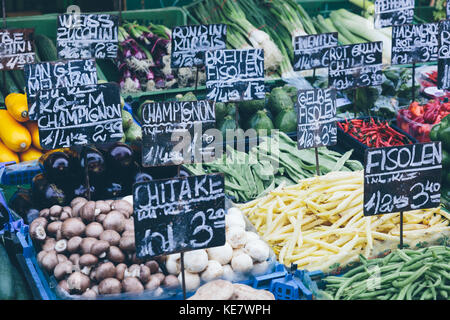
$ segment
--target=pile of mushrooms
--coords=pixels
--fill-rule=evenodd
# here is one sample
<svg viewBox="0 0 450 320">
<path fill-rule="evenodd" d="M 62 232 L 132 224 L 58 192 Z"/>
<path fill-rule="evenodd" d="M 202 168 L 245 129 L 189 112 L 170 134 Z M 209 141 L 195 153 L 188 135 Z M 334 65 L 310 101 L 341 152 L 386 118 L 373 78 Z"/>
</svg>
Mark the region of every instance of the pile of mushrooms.
<svg viewBox="0 0 450 320">
<path fill-rule="evenodd" d="M 267 243 L 260 238 L 256 232 L 246 230 L 246 223 L 243 214 L 238 208 L 232 207 L 227 212 L 225 217 L 226 233 L 226 241 L 225 246 L 189 251 L 184 254 L 185 280 L 186 290 L 192 291 L 198 288 L 202 283 L 211 281 L 217 279 L 223 279 L 231 281 L 238 281 L 246 279 L 250 275 L 258 275 L 263 274 L 268 270 L 269 266 L 270 249 Z M 177 276 L 180 282 L 182 281 L 181 268 L 181 257 L 179 253 L 166 256 L 165 265 L 168 273 Z"/>
<path fill-rule="evenodd" d="M 54 276 L 59 283 L 59 288 L 70 294 L 80 295 L 84 298 L 94 298 L 98 295 L 115 294 L 126 292 L 140 293 L 146 290 L 154 290 L 155 297 L 163 293 L 164 288 L 173 289 L 180 287 L 179 279 L 174 275 L 164 275 L 161 270 L 157 261 L 153 260 L 144 262 L 136 257 L 133 215 L 133 207 L 130 200 L 110 200 L 90 201 L 79 197 L 72 200 L 70 206 L 63 207 L 55 205 L 50 208 L 41 210 L 38 217 L 29 226 L 30 237 L 37 242 L 41 250 L 37 255 L 38 262 L 45 270 Z"/>
<path fill-rule="evenodd" d="M 187 299 L 190 300 L 275 300 L 274 295 L 269 291 L 260 289 L 256 289 L 247 285 L 238 283 L 232 283 L 228 281 L 224 280 L 215 280 L 205 284 L 198 288 L 194 295 Z"/>
</svg>

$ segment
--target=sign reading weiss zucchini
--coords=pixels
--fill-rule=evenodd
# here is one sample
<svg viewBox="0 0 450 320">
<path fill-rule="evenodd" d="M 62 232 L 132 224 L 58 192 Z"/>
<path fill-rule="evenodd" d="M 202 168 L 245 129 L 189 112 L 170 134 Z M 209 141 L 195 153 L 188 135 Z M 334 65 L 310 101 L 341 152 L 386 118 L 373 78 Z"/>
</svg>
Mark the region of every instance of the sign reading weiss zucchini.
<svg viewBox="0 0 450 320">
<path fill-rule="evenodd" d="M 93 58 L 104 59 L 109 58 L 113 59 L 117 58 L 118 46 L 118 16 L 106 14 L 79 14 L 75 15 L 69 14 L 63 14 L 58 16 L 57 36 L 56 40 L 57 44 L 58 57 L 62 59 L 80 59 Z"/>
<path fill-rule="evenodd" d="M 412 23 L 414 15 L 415 0 L 375 0 L 374 5 L 375 5 L 374 24 L 376 29 L 383 28 L 397 25 L 401 25 L 405 24 Z"/>
<path fill-rule="evenodd" d="M 204 175 L 169 179 L 138 183 L 133 186 L 133 197 L 136 253 L 139 258 L 164 255 L 191 250 L 221 246 L 225 244 L 225 203 L 224 180 L 223 174 Z"/>
<path fill-rule="evenodd" d="M 298 148 L 302 149 L 325 146 L 331 146 L 337 143 L 336 108 L 336 94 L 335 90 L 331 88 L 327 89 L 317 89 L 299 90 L 297 96 L 297 105 L 298 123 L 297 130 Z"/>
<path fill-rule="evenodd" d="M 382 81 L 382 41 L 372 42 L 348 45 L 333 47 L 329 49 L 330 60 L 329 69 L 329 86 L 338 90 L 342 90 L 352 88 L 381 85 Z"/>
<path fill-rule="evenodd" d="M 0 29 L 0 70 L 8 70 L 23 69 L 25 64 L 34 63 L 35 59 L 34 45 L 33 41 L 34 35 L 34 29 Z"/>
<path fill-rule="evenodd" d="M 264 53 L 262 49 L 250 49 L 248 50 L 225 50 L 207 51 L 205 54 L 206 80 L 206 86 L 207 90 L 206 99 L 218 102 L 241 101 L 246 100 L 265 99 L 264 72 Z"/>
<path fill-rule="evenodd" d="M 96 144 L 114 142 L 119 141 L 123 134 L 119 86 L 114 83 L 104 83 L 104 84 L 47 90 L 39 91 L 37 100 L 38 110 L 37 118 L 39 131 L 40 142 L 43 149 L 47 150 L 77 145 Z"/>
<path fill-rule="evenodd" d="M 171 67 L 176 68 L 198 66 L 204 65 L 204 59 L 205 51 L 212 50 L 226 49 L 226 24 L 212 24 L 210 25 L 196 25 L 180 26 L 174 27 L 172 31 L 171 54 Z"/>
<path fill-rule="evenodd" d="M 364 186 L 364 215 L 373 215 L 437 207 L 440 205 L 442 154 L 441 142 L 425 143 L 391 147 L 367 149 L 365 155 Z"/>
</svg>

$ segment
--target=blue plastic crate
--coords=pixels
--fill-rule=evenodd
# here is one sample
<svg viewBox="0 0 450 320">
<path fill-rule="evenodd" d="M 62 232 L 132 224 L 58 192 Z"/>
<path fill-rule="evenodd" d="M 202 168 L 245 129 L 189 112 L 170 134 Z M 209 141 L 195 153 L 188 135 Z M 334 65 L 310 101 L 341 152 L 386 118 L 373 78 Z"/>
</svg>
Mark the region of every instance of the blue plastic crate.
<svg viewBox="0 0 450 320">
<path fill-rule="evenodd" d="M 42 170 L 37 159 L 32 161 L 23 162 L 16 164 L 14 162 L 10 163 L 3 163 L 4 169 L 1 175 L 1 184 L 8 185 L 21 185 L 30 184 L 34 176 L 42 172 Z"/>
</svg>

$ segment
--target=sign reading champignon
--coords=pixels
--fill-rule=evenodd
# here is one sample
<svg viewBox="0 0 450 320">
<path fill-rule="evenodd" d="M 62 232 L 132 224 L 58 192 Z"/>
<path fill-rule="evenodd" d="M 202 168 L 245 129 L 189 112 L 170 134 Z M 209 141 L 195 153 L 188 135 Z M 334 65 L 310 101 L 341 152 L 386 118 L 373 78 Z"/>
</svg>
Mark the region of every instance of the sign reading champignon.
<svg viewBox="0 0 450 320">
<path fill-rule="evenodd" d="M 390 147 L 366 149 L 365 156 L 364 185 L 364 215 L 368 216 L 380 214 L 437 207 L 440 205 L 440 200 L 442 160 L 442 151 L 441 142 L 424 143 Z"/>
<path fill-rule="evenodd" d="M 138 257 L 147 258 L 192 250 L 221 246 L 225 244 L 225 205 L 224 178 L 223 174 L 210 174 L 204 175 L 150 181 L 134 184 L 133 189 L 134 217 L 136 252 Z"/>
</svg>

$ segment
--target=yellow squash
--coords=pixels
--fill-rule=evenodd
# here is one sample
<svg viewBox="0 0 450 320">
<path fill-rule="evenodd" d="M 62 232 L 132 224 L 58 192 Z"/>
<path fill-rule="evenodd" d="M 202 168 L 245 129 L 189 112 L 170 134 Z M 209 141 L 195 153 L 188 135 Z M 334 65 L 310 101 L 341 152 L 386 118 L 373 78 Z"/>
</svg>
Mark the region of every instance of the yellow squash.
<svg viewBox="0 0 450 320">
<path fill-rule="evenodd" d="M 18 155 L 6 147 L 6 145 L 0 141 L 0 163 L 4 162 L 8 162 L 13 161 L 17 163 L 19 163 L 19 159 Z"/>
<path fill-rule="evenodd" d="M 22 162 L 26 161 L 37 160 L 42 156 L 42 152 L 32 146 L 28 149 L 28 150 L 19 154 L 20 160 Z"/>
<path fill-rule="evenodd" d="M 32 139 L 32 143 L 34 147 L 40 150 L 43 150 L 40 144 L 39 134 L 37 122 L 35 121 L 29 121 L 25 123 L 25 124 L 31 135 Z"/>
<path fill-rule="evenodd" d="M 14 119 L 20 122 L 24 122 L 29 120 L 28 109 L 27 99 L 25 94 L 17 93 L 10 93 L 5 99 L 5 104 L 8 111 Z"/>
<path fill-rule="evenodd" d="M 0 138 L 6 146 L 10 149 L 15 152 L 24 152 L 30 147 L 31 143 L 31 136 L 29 130 L 21 124 L 14 119 L 6 109 L 0 109 Z"/>
</svg>

